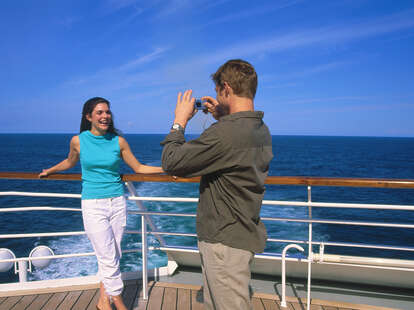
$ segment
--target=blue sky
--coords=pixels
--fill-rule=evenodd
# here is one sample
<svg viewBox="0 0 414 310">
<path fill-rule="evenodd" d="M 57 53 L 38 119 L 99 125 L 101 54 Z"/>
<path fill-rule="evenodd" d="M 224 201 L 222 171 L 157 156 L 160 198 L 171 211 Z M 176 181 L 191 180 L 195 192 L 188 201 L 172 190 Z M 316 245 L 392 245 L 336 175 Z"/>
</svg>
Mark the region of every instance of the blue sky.
<svg viewBox="0 0 414 310">
<path fill-rule="evenodd" d="M 92 1 L 77 0 L 65 1 L 23 1 L 5 0 L 1 2 L 0 19 L 0 112 L 2 133 L 78 133 L 82 105 L 89 97 L 102 96 L 111 101 L 117 127 L 126 133 L 167 133 L 172 123 L 177 93 L 191 87 L 196 97 L 215 94 L 210 75 L 228 59 L 243 58 L 255 66 L 259 76 L 259 86 L 255 101 L 255 109 L 265 111 L 265 120 L 274 135 L 290 135 L 402 136 L 414 138 L 414 1 L 368 0 L 291 0 L 253 1 L 209 0 L 114 0 Z M 199 114 L 188 125 L 187 132 L 198 133 L 212 123 L 212 118 Z"/>
</svg>

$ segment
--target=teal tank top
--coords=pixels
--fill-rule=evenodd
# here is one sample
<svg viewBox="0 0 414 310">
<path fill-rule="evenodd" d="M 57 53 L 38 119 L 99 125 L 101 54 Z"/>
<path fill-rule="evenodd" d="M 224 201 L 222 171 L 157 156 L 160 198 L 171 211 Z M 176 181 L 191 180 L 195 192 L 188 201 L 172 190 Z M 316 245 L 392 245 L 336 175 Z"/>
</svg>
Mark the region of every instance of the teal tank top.
<svg viewBox="0 0 414 310">
<path fill-rule="evenodd" d="M 120 162 L 121 162 L 119 142 L 119 138 L 116 134 L 108 133 L 103 136 L 95 136 L 89 131 L 84 131 L 79 135 L 80 147 L 80 158 L 82 173 L 82 199 L 95 199 L 108 198 L 122 196 L 124 193 L 124 189 L 119 172 Z"/>
</svg>

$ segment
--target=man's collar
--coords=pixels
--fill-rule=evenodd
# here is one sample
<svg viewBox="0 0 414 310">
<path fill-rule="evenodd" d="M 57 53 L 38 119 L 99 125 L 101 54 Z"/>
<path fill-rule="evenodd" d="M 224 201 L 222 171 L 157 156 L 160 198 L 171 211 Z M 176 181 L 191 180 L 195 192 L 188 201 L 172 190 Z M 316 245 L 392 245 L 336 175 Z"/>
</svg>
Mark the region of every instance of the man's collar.
<svg viewBox="0 0 414 310">
<path fill-rule="evenodd" d="M 230 114 L 223 116 L 219 119 L 219 121 L 226 120 L 233 120 L 241 118 L 263 118 L 264 114 L 264 112 L 260 111 L 240 111 L 242 112 L 238 112 Z"/>
</svg>

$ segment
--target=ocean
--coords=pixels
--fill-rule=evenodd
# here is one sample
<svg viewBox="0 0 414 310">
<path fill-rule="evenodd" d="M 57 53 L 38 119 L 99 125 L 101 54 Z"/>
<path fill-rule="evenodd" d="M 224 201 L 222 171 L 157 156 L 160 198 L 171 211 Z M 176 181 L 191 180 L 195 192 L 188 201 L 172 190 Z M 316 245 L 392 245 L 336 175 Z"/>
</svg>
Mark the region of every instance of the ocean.
<svg viewBox="0 0 414 310">
<path fill-rule="evenodd" d="M 373 178 L 414 179 L 414 138 L 303 136 L 272 136 L 274 157 L 270 167 L 269 176 L 307 176 Z M 0 171 L 38 172 L 63 160 L 69 151 L 70 134 L 0 134 L 2 143 L 0 147 Z M 328 241 L 391 245 L 414 247 L 414 234 L 412 229 L 383 228 L 313 224 L 314 241 Z M 81 212 L 31 211 L 33 212 L 1 213 L 0 222 L 0 234 L 16 233 L 78 231 L 83 230 Z M 312 187 L 312 201 L 329 202 L 414 205 L 414 190 L 402 189 L 377 189 L 334 187 Z M 86 236 L 29 238 L 17 239 L 0 239 L 0 248 L 7 248 L 13 251 L 17 257 L 28 256 L 32 248 L 38 245 L 47 245 L 57 254 L 93 251 Z M 313 208 L 313 218 L 370 221 L 414 224 L 414 213 L 409 211 L 397 211 Z M 28 277 L 33 280 L 91 275 L 97 272 L 96 258 L 91 257 L 55 260 L 45 269 L 35 269 Z M 14 191 L 80 193 L 81 183 L 75 181 L 25 180 L 0 180 L 0 191 Z M 160 143 L 165 135 L 149 134 L 125 134 L 126 138 L 139 161 L 151 165 L 159 165 L 162 149 Z M 163 196 L 198 197 L 198 184 L 137 182 L 135 186 L 140 196 Z M 80 199 L 46 198 L 33 198 L 13 196 L 0 197 L 0 207 L 49 206 L 80 207 Z M 269 238 L 306 240 L 308 232 L 307 224 L 285 222 L 266 223 Z M 265 199 L 299 201 L 307 201 L 307 190 L 305 186 L 267 186 Z M 360 255 L 414 259 L 414 255 L 406 252 L 335 247 L 326 247 L 325 252 L 331 254 Z M 160 217 L 153 218 L 158 230 L 195 233 L 194 218 L 173 218 Z M 307 218 L 307 209 L 282 206 L 262 206 L 262 216 Z M 196 213 L 196 203 L 173 203 L 143 202 L 149 210 Z M 123 256 L 121 264 L 122 271 L 133 271 L 140 269 L 141 259 L 139 253 L 128 253 Z M 166 265 L 167 260 L 163 253 L 156 251 L 150 252 L 149 267 Z M 167 244 L 184 244 L 190 246 L 196 246 L 196 239 L 191 237 L 165 237 Z M 139 248 L 140 235 L 124 235 L 123 249 Z M 127 230 L 140 230 L 140 217 L 132 215 L 128 217 Z M 0 273 L 0 283 L 18 281 L 18 276 L 11 271 Z M 269 244 L 265 252 L 281 252 L 285 244 Z M 135 203 L 129 200 L 128 205 L 129 210 L 137 210 Z M 130 169 L 123 164 L 120 173 L 131 173 Z M 80 173 L 80 164 L 68 172 Z M 157 245 L 158 241 L 151 236 L 150 244 Z M 188 139 L 198 137 L 191 134 Z"/>
</svg>

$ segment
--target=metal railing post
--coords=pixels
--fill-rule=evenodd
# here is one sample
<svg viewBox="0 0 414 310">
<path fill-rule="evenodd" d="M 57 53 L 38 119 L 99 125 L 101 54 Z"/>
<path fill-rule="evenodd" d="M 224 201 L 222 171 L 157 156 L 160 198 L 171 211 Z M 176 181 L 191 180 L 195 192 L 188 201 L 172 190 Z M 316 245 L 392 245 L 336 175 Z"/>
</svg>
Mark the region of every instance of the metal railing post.
<svg viewBox="0 0 414 310">
<path fill-rule="evenodd" d="M 127 187 L 129 192 L 132 197 L 138 197 L 138 195 L 137 193 L 134 185 L 133 182 L 125 182 L 125 184 Z M 145 215 L 147 222 L 150 227 L 152 231 L 157 231 L 155 224 L 154 224 L 149 216 Z M 166 245 L 165 241 L 162 236 L 156 235 L 155 234 L 155 238 L 159 241 L 161 246 L 165 246 Z M 146 211 L 146 209 L 140 201 L 136 200 L 135 201 L 135 202 L 137 206 L 140 211 Z"/>
<path fill-rule="evenodd" d="M 296 244 L 289 244 L 291 245 L 287 245 L 283 250 L 282 255 L 282 296 L 281 307 L 285 308 L 287 307 L 286 300 L 286 275 L 285 258 L 287 250 L 288 250 L 291 248 L 295 248 L 303 252 L 304 250 L 302 247 Z"/>
<path fill-rule="evenodd" d="M 313 259 L 312 238 L 312 225 L 311 221 L 308 225 L 309 230 L 309 234 L 308 241 L 309 241 L 308 246 L 309 246 L 308 251 L 308 268 L 307 299 L 307 310 L 311 309 L 310 308 L 310 303 L 311 283 L 311 266 Z M 311 201 L 312 203 L 311 194 L 311 186 L 308 186 L 307 189 L 308 194 L 309 212 L 309 220 L 312 220 L 312 210 Z"/>
<path fill-rule="evenodd" d="M 146 300 L 148 299 L 148 260 L 147 262 L 148 256 L 147 236 L 146 223 L 145 216 L 141 216 L 142 234 L 142 270 L 143 290 L 143 299 Z"/>
<path fill-rule="evenodd" d="M 28 262 L 25 260 L 20 260 L 19 259 L 18 264 L 19 282 L 22 283 L 27 282 L 27 276 L 28 266 Z"/>
</svg>

